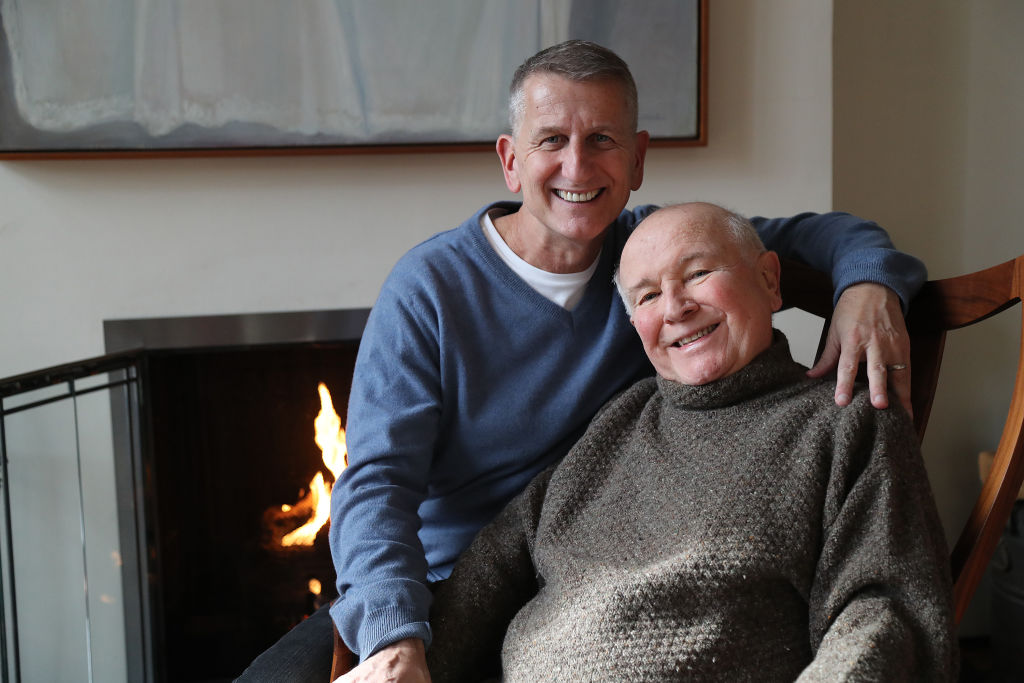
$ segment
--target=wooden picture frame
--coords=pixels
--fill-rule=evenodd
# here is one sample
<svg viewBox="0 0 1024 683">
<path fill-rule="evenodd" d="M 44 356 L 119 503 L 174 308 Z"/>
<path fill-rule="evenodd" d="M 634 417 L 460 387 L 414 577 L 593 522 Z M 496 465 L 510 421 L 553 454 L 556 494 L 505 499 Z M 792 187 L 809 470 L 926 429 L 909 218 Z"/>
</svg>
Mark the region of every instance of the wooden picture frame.
<svg viewBox="0 0 1024 683">
<path fill-rule="evenodd" d="M 707 136 L 707 0 L 434 0 L 430 3 L 409 3 L 404 0 L 305 0 L 296 4 L 271 0 L 221 0 L 193 3 L 110 0 L 104 3 L 30 3 L 0 0 L 0 159 L 161 156 L 422 152 L 493 150 L 496 137 L 506 130 L 507 86 L 515 67 L 535 51 L 566 38 L 586 38 L 612 48 L 631 66 L 640 95 L 640 128 L 651 131 L 653 145 L 706 145 Z"/>
</svg>

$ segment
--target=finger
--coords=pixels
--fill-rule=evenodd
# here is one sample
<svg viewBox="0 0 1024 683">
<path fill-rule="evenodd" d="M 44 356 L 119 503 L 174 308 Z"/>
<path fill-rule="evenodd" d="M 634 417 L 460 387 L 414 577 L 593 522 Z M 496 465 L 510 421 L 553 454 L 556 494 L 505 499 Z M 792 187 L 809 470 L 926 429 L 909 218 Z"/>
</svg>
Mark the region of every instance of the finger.
<svg viewBox="0 0 1024 683">
<path fill-rule="evenodd" d="M 888 378 L 890 373 L 883 357 L 876 345 L 868 346 L 867 355 L 868 359 L 867 366 L 867 371 L 870 399 L 873 406 L 878 409 L 887 408 L 889 404 L 888 393 Z"/>
<path fill-rule="evenodd" d="M 836 380 L 835 401 L 837 405 L 842 406 L 848 405 L 851 401 L 859 363 L 860 349 L 847 347 L 843 347 L 836 369 Z"/>
<path fill-rule="evenodd" d="M 910 416 L 913 417 L 913 411 L 911 401 L 911 371 L 910 364 L 906 363 L 905 368 L 898 370 L 888 370 L 888 384 L 890 393 L 894 394 L 899 403 L 903 406 Z"/>
<path fill-rule="evenodd" d="M 838 338 L 831 328 L 827 337 L 825 346 L 820 357 L 813 367 L 807 373 L 808 377 L 819 378 L 824 376 L 835 369 L 840 357 L 840 346 Z"/>
</svg>

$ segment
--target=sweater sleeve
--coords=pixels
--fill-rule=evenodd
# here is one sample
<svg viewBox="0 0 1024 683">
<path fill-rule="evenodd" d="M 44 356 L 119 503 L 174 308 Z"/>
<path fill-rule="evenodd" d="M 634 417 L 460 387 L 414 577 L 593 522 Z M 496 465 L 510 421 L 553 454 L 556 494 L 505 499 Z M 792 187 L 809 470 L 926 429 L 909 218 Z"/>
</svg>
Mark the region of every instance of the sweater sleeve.
<svg viewBox="0 0 1024 683">
<path fill-rule="evenodd" d="M 780 256 L 797 260 L 824 272 L 831 273 L 835 290 L 834 303 L 847 287 L 862 282 L 872 282 L 884 285 L 896 292 L 906 314 L 910 302 L 927 278 L 926 268 L 919 259 L 896 250 L 885 231 L 875 223 L 841 212 L 821 214 L 804 213 L 788 218 L 769 219 L 757 217 L 751 219 L 767 248 L 778 252 Z"/>
<path fill-rule="evenodd" d="M 521 608 L 536 595 L 539 588 L 533 557 L 533 548 L 541 509 L 553 467 L 540 474 L 489 524 L 483 528 L 457 562 L 450 577 L 437 585 L 431 618 L 434 634 L 433 644 L 426 654 L 433 682 L 481 680 L 491 676 L 499 677 L 501 648 L 509 624 Z"/>
<path fill-rule="evenodd" d="M 426 496 L 431 460 L 438 434 L 441 396 L 438 366 L 437 336 L 417 299 L 388 279 L 369 317 L 357 357 L 348 407 L 347 436 L 350 463 L 332 490 L 330 539 L 340 597 L 330 609 L 343 641 L 363 660 L 386 645 L 415 636 L 430 644 L 428 617 L 431 595 L 427 583 L 427 561 L 418 534 L 420 526 L 419 507 Z"/>
<path fill-rule="evenodd" d="M 947 547 L 909 417 L 901 410 L 876 411 L 863 400 L 841 419 L 825 506 L 823 544 L 809 598 L 809 627 L 814 659 L 798 680 L 802 682 L 848 680 L 902 680 L 955 681 L 958 657 L 952 615 L 952 596 Z M 851 413 L 859 415 L 859 420 L 849 419 Z"/>
</svg>

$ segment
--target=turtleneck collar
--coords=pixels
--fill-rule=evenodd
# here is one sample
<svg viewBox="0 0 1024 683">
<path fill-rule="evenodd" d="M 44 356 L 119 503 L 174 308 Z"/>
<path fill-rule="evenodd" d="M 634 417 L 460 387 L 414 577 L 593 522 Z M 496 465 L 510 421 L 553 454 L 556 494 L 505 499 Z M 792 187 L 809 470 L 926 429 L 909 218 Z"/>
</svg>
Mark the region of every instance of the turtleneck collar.
<svg viewBox="0 0 1024 683">
<path fill-rule="evenodd" d="M 710 383 L 698 386 L 687 385 L 657 377 L 657 385 L 667 404 L 683 409 L 696 410 L 719 408 L 734 404 L 767 391 L 805 379 L 805 368 L 793 361 L 786 336 L 776 328 L 773 332 L 773 340 L 771 346 L 753 359 L 749 364 L 732 374 Z"/>
</svg>

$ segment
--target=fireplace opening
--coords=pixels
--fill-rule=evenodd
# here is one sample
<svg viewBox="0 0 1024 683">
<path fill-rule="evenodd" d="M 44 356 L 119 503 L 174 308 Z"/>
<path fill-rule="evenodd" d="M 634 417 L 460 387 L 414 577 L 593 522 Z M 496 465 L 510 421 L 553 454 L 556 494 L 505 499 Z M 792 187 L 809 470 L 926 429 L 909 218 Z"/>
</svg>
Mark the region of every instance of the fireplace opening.
<svg viewBox="0 0 1024 683">
<path fill-rule="evenodd" d="M 342 428 L 346 426 L 347 402 L 356 355 L 369 308 L 104 321 L 107 352 L 144 348 L 142 439 L 140 477 L 120 468 L 118 489 L 138 499 L 139 562 L 148 568 L 139 589 L 143 626 L 151 643 L 151 680 L 179 683 L 228 681 L 301 620 L 335 597 L 335 577 L 325 526 L 318 531 L 312 545 L 282 546 L 282 537 L 304 524 L 313 513 L 305 499 L 316 474 L 332 484 L 334 477 L 315 438 L 315 422 L 324 405 L 319 385 L 324 384 Z"/>
<path fill-rule="evenodd" d="M 314 440 L 314 421 L 322 406 L 318 386 L 321 382 L 330 390 L 335 410 L 344 422 L 357 342 L 265 348 L 215 349 L 150 353 L 146 381 L 150 400 L 152 493 L 155 506 L 151 554 L 152 590 L 160 616 L 155 632 L 167 680 L 184 682 L 229 679 L 240 673 L 252 659 L 335 594 L 335 577 L 327 540 L 327 526 L 320 529 L 312 546 L 282 546 L 282 536 L 303 524 L 313 514 L 308 505 L 295 505 L 308 493 L 311 481 L 319 471 L 329 483 L 334 481 Z"/>
</svg>

